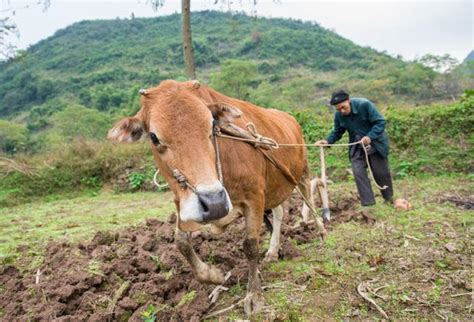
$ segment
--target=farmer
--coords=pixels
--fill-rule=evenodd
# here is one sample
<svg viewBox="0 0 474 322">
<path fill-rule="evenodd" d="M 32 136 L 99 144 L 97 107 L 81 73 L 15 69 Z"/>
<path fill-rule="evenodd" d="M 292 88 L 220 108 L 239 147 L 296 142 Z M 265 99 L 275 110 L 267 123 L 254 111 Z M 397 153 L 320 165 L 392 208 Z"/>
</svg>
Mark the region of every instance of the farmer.
<svg viewBox="0 0 474 322">
<path fill-rule="evenodd" d="M 388 159 L 389 148 L 388 139 L 385 131 L 385 122 L 384 118 L 377 110 L 374 103 L 364 98 L 350 98 L 347 92 L 341 90 L 332 94 L 330 104 L 334 106 L 337 111 L 334 118 L 334 128 L 325 141 L 321 140 L 315 143 L 322 145 L 332 144 L 339 140 L 347 130 L 349 134 L 349 142 L 353 143 L 361 140 L 367 150 L 369 161 L 375 180 L 380 187 L 386 186 L 388 187 L 380 191 L 386 202 L 392 202 L 393 192 L 392 181 L 389 168 Z M 352 164 L 352 168 L 361 202 L 362 206 L 369 206 L 375 204 L 375 200 L 367 172 L 367 167 L 366 156 L 360 143 L 349 147 L 349 157 Z"/>
</svg>

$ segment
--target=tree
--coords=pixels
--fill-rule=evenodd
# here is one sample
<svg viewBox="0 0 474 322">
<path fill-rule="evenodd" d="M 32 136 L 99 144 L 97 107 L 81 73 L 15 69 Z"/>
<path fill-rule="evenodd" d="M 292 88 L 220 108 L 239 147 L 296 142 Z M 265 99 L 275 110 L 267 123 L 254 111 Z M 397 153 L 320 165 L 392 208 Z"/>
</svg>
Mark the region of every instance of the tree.
<svg viewBox="0 0 474 322">
<path fill-rule="evenodd" d="M 191 21 L 190 0 L 181 0 L 181 5 L 182 10 L 181 14 L 182 28 L 183 54 L 186 67 L 186 72 L 188 79 L 196 79 L 195 65 L 194 62 L 193 53 L 192 36 Z M 151 5 L 155 11 L 164 5 L 165 0 L 150 0 Z M 229 0 L 222 0 L 220 1 L 224 3 L 228 2 L 229 5 L 233 2 Z M 258 0 L 252 0 L 254 7 Z M 217 4 L 219 0 L 215 0 L 213 4 Z"/>
<path fill-rule="evenodd" d="M 420 58 L 419 62 L 425 66 L 430 68 L 440 73 L 451 72 L 459 63 L 457 59 L 453 57 L 448 54 L 442 55 L 437 55 L 427 54 Z"/>
<path fill-rule="evenodd" d="M 182 11 L 181 15 L 182 25 L 183 49 L 184 59 L 186 67 L 186 74 L 189 79 L 196 79 L 195 66 L 193 56 L 192 36 L 191 29 L 190 14 L 191 16 L 190 9 L 190 0 L 182 0 Z"/>
<path fill-rule="evenodd" d="M 52 114 L 53 131 L 57 133 L 65 141 L 70 141 L 77 137 L 91 139 L 100 139 L 104 138 L 111 124 L 109 118 L 105 115 L 96 110 L 86 108 L 80 105 L 70 105 L 63 110 Z"/>
<path fill-rule="evenodd" d="M 19 33 L 18 29 L 15 23 L 10 18 L 14 15 L 16 10 L 23 8 L 28 8 L 32 4 L 39 5 L 43 4 L 43 11 L 47 10 L 50 4 L 50 0 L 28 0 L 25 2 L 23 2 L 22 7 L 18 8 L 12 7 L 10 1 L 2 1 L 2 5 L 6 6 L 2 8 L 1 13 L 5 15 L 5 17 L 0 18 L 0 59 L 9 59 L 14 57 L 16 53 L 16 46 L 12 44 L 9 39 L 12 35 L 18 37 Z"/>
<path fill-rule="evenodd" d="M 434 70 L 440 73 L 438 77 L 435 85 L 441 93 L 449 97 L 454 101 L 456 96 L 461 92 L 461 87 L 459 81 L 459 77 L 456 72 L 457 68 L 459 65 L 459 61 L 453 57 L 448 54 L 442 55 L 436 55 L 428 54 L 419 59 L 419 61 L 421 64 Z"/>
<path fill-rule="evenodd" d="M 413 97 L 417 100 L 427 101 L 433 99 L 434 89 L 434 83 L 436 76 L 436 72 L 429 68 L 419 63 L 412 63 L 402 67 L 394 66 L 387 70 L 387 77 L 389 81 L 389 86 L 393 93 L 397 96 L 403 95 Z"/>
<path fill-rule="evenodd" d="M 10 21 L 8 17 L 0 19 L 0 59 L 2 58 L 7 59 L 13 57 L 15 52 L 15 48 L 10 42 L 9 44 L 8 38 L 12 35 L 18 35 L 18 31 L 16 25 Z"/>
<path fill-rule="evenodd" d="M 1 1 L 4 6 L 0 12 L 6 17 L 0 18 L 0 60 L 4 59 L 8 59 L 12 58 L 16 56 L 16 46 L 12 44 L 9 39 L 12 35 L 18 37 L 19 33 L 17 25 L 12 21 L 11 17 L 15 15 L 16 10 L 20 9 L 27 8 L 31 5 L 43 5 L 43 11 L 46 11 L 51 3 L 51 0 L 25 0 L 21 5 L 21 7 L 13 7 L 10 1 Z"/>
<path fill-rule="evenodd" d="M 181 11 L 182 31 L 183 53 L 186 69 L 186 74 L 189 79 L 196 79 L 195 67 L 193 55 L 192 36 L 191 25 L 191 21 L 190 0 L 181 0 L 181 5 L 182 13 Z M 153 10 L 157 11 L 160 8 L 164 5 L 165 0 L 150 0 Z"/>
<path fill-rule="evenodd" d="M 241 99 L 248 99 L 252 83 L 255 79 L 257 72 L 257 66 L 251 62 L 238 60 L 227 60 L 221 64 L 221 71 L 211 75 L 211 82 L 212 86 L 228 95 Z"/>
</svg>

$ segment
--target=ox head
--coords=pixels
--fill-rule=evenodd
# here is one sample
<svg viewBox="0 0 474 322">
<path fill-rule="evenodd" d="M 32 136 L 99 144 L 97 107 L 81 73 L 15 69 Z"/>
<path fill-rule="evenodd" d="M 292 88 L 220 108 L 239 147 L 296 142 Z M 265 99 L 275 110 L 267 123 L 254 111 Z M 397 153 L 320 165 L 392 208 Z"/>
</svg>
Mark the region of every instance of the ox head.
<svg viewBox="0 0 474 322">
<path fill-rule="evenodd" d="M 121 142 L 130 142 L 139 140 L 143 138 L 149 140 L 155 160 L 160 171 L 170 186 L 175 196 L 175 201 L 181 222 L 205 222 L 222 218 L 228 214 L 232 207 L 229 195 L 219 180 L 216 165 L 216 155 L 213 143 L 213 122 L 216 120 L 223 123 L 230 122 L 240 116 L 241 112 L 237 108 L 222 104 L 207 104 L 195 93 L 197 89 L 182 86 L 186 83 L 177 83 L 173 81 L 167 81 L 152 89 L 139 92 L 142 96 L 140 110 L 135 116 L 122 119 L 109 131 L 107 138 Z M 191 188 L 186 188 L 177 181 L 176 170 L 185 178 Z"/>
</svg>

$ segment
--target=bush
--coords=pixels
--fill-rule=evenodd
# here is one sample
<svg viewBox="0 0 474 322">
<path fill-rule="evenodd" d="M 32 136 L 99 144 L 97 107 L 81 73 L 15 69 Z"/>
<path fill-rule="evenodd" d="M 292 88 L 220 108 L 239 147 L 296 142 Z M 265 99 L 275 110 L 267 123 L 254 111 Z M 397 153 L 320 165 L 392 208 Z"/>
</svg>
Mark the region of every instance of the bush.
<svg viewBox="0 0 474 322">
<path fill-rule="evenodd" d="M 37 197 L 60 193 L 78 193 L 85 190 L 97 190 L 106 184 L 114 186 L 121 185 L 118 190 L 128 191 L 122 188 L 121 178 L 127 178 L 129 171 L 143 171 L 139 169 L 150 169 L 146 174 L 146 179 L 151 180 L 149 173 L 153 173 L 154 163 L 148 145 L 143 143 L 133 144 L 115 144 L 108 142 L 99 142 L 80 140 L 74 140 L 71 144 L 59 146 L 51 152 L 33 156 L 25 155 L 18 155 L 17 160 L 36 169 L 37 175 L 33 177 L 17 172 L 4 176 L 0 182 L 0 201 L 0 205 L 11 205 Z M 131 191 L 138 187 L 130 186 L 127 190 Z M 126 186 L 130 185 L 127 180 Z"/>
<path fill-rule="evenodd" d="M 53 130 L 57 132 L 64 140 L 66 142 L 70 141 L 76 138 L 91 139 L 104 139 L 108 130 L 111 126 L 111 122 L 108 116 L 95 110 L 84 107 L 80 105 L 70 105 L 62 111 L 57 112 L 52 116 Z"/>
<path fill-rule="evenodd" d="M 221 71 L 218 73 L 211 74 L 211 86 L 224 93 L 229 96 L 245 100 L 248 99 L 252 85 L 255 80 L 257 73 L 257 66 L 249 61 L 233 60 L 227 60 L 221 64 Z"/>
<path fill-rule="evenodd" d="M 11 154 L 24 150 L 26 148 L 27 138 L 27 133 L 25 125 L 16 124 L 5 120 L 0 120 L 0 150 L 6 153 Z"/>
</svg>

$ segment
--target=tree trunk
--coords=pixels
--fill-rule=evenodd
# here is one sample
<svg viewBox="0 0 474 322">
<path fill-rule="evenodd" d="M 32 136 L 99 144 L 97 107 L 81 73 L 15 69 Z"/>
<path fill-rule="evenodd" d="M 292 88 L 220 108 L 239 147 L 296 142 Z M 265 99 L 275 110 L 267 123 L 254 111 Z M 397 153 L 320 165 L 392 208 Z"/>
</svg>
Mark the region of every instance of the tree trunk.
<svg viewBox="0 0 474 322">
<path fill-rule="evenodd" d="M 182 27 L 183 47 L 183 51 L 187 77 L 192 80 L 196 78 L 194 62 L 193 57 L 192 36 L 191 32 L 190 9 L 190 0 L 182 0 Z"/>
</svg>

